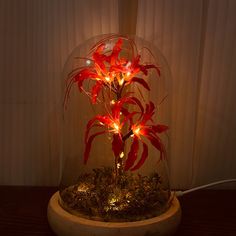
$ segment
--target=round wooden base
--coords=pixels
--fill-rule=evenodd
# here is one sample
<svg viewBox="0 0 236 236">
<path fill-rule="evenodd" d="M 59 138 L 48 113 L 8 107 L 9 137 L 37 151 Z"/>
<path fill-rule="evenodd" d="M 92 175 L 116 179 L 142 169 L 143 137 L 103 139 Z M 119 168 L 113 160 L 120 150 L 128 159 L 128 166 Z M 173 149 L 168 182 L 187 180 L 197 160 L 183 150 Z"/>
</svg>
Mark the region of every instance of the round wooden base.
<svg viewBox="0 0 236 236">
<path fill-rule="evenodd" d="M 150 219 L 140 221 L 132 222 L 114 223 L 116 222 L 103 222 L 85 219 L 71 214 L 66 211 L 60 206 L 59 201 L 59 192 L 56 192 L 51 198 L 48 205 L 48 212 L 47 210 L 49 224 L 54 232 L 59 236 L 161 236 L 172 235 L 176 230 L 180 222 L 181 218 L 181 210 L 180 205 L 178 200 L 175 196 L 170 207 L 167 211 L 161 215 Z"/>
</svg>

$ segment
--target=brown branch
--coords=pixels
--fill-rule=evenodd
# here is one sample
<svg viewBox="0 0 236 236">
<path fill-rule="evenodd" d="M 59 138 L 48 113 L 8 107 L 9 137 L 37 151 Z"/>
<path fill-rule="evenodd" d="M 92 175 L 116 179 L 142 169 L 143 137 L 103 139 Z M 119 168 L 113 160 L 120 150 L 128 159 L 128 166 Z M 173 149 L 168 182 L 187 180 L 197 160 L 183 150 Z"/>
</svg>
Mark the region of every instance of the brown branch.
<svg viewBox="0 0 236 236">
<path fill-rule="evenodd" d="M 127 134 L 123 136 L 122 141 L 125 142 L 133 133 L 133 131 L 131 129 Z"/>
</svg>

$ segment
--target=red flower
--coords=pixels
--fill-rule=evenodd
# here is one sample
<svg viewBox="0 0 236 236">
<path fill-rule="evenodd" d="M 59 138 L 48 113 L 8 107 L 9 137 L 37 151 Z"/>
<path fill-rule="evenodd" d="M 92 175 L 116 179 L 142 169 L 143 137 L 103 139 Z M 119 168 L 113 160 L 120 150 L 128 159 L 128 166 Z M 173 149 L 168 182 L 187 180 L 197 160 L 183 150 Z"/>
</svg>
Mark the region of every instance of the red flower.
<svg viewBox="0 0 236 236">
<path fill-rule="evenodd" d="M 133 140 L 130 151 L 127 158 L 125 166 L 125 170 L 129 170 L 129 169 L 133 171 L 141 167 L 147 158 L 148 156 L 148 148 L 146 143 L 142 140 L 142 136 L 146 137 L 151 143 L 154 147 L 160 151 L 160 158 L 162 159 L 165 154 L 165 147 L 157 133 L 160 133 L 165 132 L 168 128 L 167 126 L 158 124 L 159 125 L 154 125 L 153 122 L 152 117 L 154 114 L 155 107 L 153 103 L 151 102 L 148 104 L 146 104 L 145 112 L 141 113 L 141 115 L 136 123 L 132 127 L 132 132 Z M 143 145 L 143 151 L 140 159 L 136 165 L 134 166 L 135 161 L 137 160 L 137 156 L 139 148 L 139 141 L 141 141 Z M 151 124 L 147 124 L 150 123 L 151 121 Z"/>
<path fill-rule="evenodd" d="M 155 69 L 160 77 L 160 70 L 156 65 L 150 64 L 141 64 L 141 57 L 137 52 L 136 44 L 131 39 L 120 37 L 116 40 L 117 36 L 114 35 L 101 40 L 90 51 L 88 58 L 90 61 L 89 65 L 77 68 L 69 74 L 68 78 L 64 103 L 66 105 L 72 85 L 76 83 L 80 91 L 89 95 L 93 104 L 97 102 L 100 93 L 103 93 L 102 99 L 106 98 L 111 99 L 111 103 L 106 115 L 97 115 L 87 123 L 85 135 L 85 140 L 84 163 L 88 161 L 92 143 L 95 137 L 107 133 L 113 133 L 112 150 L 116 158 L 122 156 L 126 139 L 132 135 L 133 139 L 128 156 L 124 164 L 124 169 L 133 171 L 141 167 L 144 163 L 148 156 L 148 146 L 141 137 L 145 137 L 153 146 L 159 150 L 161 160 L 165 154 L 165 148 L 158 134 L 166 131 L 168 127 L 164 125 L 155 125 L 152 119 L 154 113 L 155 107 L 152 101 L 145 105 L 145 110 L 139 99 L 129 93 L 123 94 L 125 86 L 135 83 L 137 83 L 146 89 L 151 90 L 148 84 L 142 77 L 147 76 L 150 69 Z M 130 111 L 128 105 L 134 105 L 139 108 L 139 111 L 135 110 Z M 141 141 L 142 147 L 142 151 L 141 158 L 137 161 Z M 85 81 L 93 82 L 88 84 L 89 89 L 85 92 L 84 85 Z M 128 133 L 124 135 L 122 129 L 129 129 Z M 91 134 L 92 130 L 96 130 Z"/>
<path fill-rule="evenodd" d="M 132 112 L 130 113 L 125 107 L 124 109 L 124 104 L 131 104 L 135 105 L 136 103 L 136 98 L 132 97 L 124 97 L 119 100 L 115 102 L 112 105 L 111 110 L 111 114 L 103 115 L 98 115 L 91 119 L 87 124 L 85 135 L 85 143 L 84 162 L 86 163 L 88 159 L 91 147 L 91 144 L 95 137 L 102 134 L 109 133 L 113 133 L 113 136 L 112 149 L 115 155 L 116 156 L 117 156 L 122 152 L 124 147 L 124 143 L 122 133 L 121 131 L 124 124 L 131 121 L 133 116 L 137 114 L 139 112 Z M 104 129 L 103 130 L 103 131 L 92 134 L 94 135 L 89 136 L 91 129 L 96 127 Z M 126 113 L 123 115 L 122 111 Z M 123 116 L 123 119 L 121 119 L 121 116 Z"/>
<path fill-rule="evenodd" d="M 76 82 L 80 91 L 80 92 L 84 91 L 83 85 L 84 81 L 88 80 L 92 80 L 94 84 L 91 89 L 91 91 L 86 92 L 91 98 L 92 103 L 96 103 L 99 95 L 102 89 L 108 88 L 116 94 L 120 93 L 121 95 L 123 87 L 128 85 L 132 83 L 138 83 L 149 91 L 150 89 L 146 81 L 139 76 L 147 75 L 149 69 L 155 69 L 160 76 L 160 71 L 158 67 L 152 64 L 144 64 L 146 65 L 140 63 L 140 55 L 136 55 L 132 54 L 133 59 L 132 57 L 129 61 L 127 57 L 121 56 L 121 51 L 129 51 L 125 48 L 123 48 L 123 44 L 124 38 L 120 37 L 115 44 L 112 49 L 113 50 L 108 50 L 105 43 L 107 39 L 107 41 L 115 38 L 115 36 L 104 39 L 93 47 L 90 52 L 90 61 L 94 62 L 89 65 L 84 67 L 78 68 L 69 75 L 64 103 L 66 105 L 72 85 Z M 136 47 L 135 43 L 131 40 L 129 40 L 130 48 L 129 48 L 132 52 Z"/>
</svg>

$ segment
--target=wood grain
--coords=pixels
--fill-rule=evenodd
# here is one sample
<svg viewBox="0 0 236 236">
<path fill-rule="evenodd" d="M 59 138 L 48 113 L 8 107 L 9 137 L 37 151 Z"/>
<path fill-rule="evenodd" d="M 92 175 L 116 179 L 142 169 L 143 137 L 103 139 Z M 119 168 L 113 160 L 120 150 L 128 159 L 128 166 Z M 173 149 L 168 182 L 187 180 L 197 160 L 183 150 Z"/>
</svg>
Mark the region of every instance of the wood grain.
<svg viewBox="0 0 236 236">
<path fill-rule="evenodd" d="M 204 190 L 184 196 L 180 200 L 182 208 L 182 221 L 177 233 L 176 236 L 236 236 L 236 190 Z M 54 187 L 16 187 L 0 186 L 0 235 L 7 236 L 35 236 L 52 236 L 54 235 L 48 225 L 46 213 L 48 202 L 51 196 L 57 189 Z"/>
</svg>

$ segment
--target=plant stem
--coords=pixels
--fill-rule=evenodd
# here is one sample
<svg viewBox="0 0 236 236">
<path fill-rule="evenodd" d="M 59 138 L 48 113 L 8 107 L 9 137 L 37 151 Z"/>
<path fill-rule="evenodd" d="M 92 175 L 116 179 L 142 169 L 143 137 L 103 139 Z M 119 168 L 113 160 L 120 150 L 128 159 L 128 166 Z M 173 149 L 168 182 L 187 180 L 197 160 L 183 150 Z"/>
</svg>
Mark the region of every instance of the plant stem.
<svg viewBox="0 0 236 236">
<path fill-rule="evenodd" d="M 133 133 L 133 131 L 131 129 L 125 136 L 124 135 L 122 139 L 123 141 L 124 143 Z"/>
</svg>

